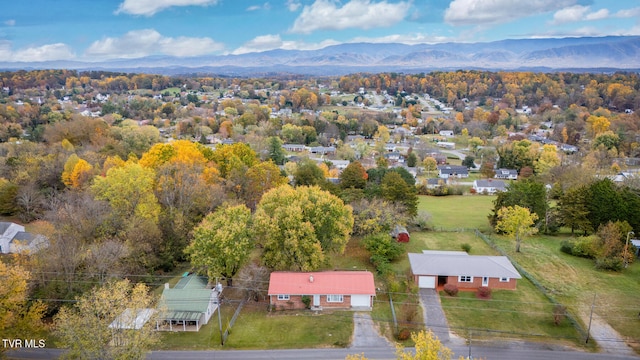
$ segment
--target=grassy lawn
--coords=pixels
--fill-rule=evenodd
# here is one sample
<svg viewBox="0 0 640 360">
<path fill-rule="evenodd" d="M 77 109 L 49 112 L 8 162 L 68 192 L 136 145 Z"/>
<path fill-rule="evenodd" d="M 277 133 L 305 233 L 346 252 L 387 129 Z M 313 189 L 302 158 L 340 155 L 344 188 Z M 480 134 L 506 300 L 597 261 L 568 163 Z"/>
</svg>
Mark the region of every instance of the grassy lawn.
<svg viewBox="0 0 640 360">
<path fill-rule="evenodd" d="M 591 305 L 594 304 L 594 312 L 602 318 L 622 335 L 635 342 L 634 349 L 640 352 L 640 328 L 638 324 L 638 313 L 640 309 L 640 262 L 633 263 L 625 270 L 621 272 L 602 271 L 595 269 L 593 260 L 574 257 L 560 252 L 560 243 L 566 236 L 548 236 L 540 235 L 524 241 L 520 253 L 515 253 L 513 241 L 503 237 L 493 236 L 494 241 L 503 249 L 519 264 L 530 273 L 550 291 L 556 299 L 566 306 L 574 314 L 580 317 L 586 329 Z"/>
<path fill-rule="evenodd" d="M 465 195 L 461 196 L 420 196 L 419 199 L 418 209 L 427 212 L 432 215 L 431 222 L 435 230 L 446 229 L 469 228 L 476 228 L 484 232 L 492 230 L 487 218 L 493 206 L 493 201 L 496 196 L 476 195 Z"/>
<path fill-rule="evenodd" d="M 281 311 L 269 313 L 265 304 L 248 303 L 243 309 L 224 347 L 228 348 L 249 349 L 268 349 L 304 348 L 325 347 L 329 346 L 336 347 L 344 347 L 348 346 L 353 329 L 353 313 L 348 311 L 324 311 L 316 315 L 310 311 Z"/>
<path fill-rule="evenodd" d="M 470 329 L 472 333 L 472 338 L 489 338 L 493 339 L 503 337 L 511 338 L 516 337 L 531 341 L 548 342 L 552 341 L 577 346 L 582 346 L 584 340 L 568 321 L 564 320 L 557 327 L 553 321 L 553 313 L 554 305 L 547 300 L 529 281 L 523 279 L 518 281 L 517 291 L 501 290 L 493 290 L 491 299 L 487 300 L 476 299 L 475 292 L 459 292 L 455 298 L 441 292 L 441 302 L 452 331 L 463 337 L 468 337 Z"/>
</svg>

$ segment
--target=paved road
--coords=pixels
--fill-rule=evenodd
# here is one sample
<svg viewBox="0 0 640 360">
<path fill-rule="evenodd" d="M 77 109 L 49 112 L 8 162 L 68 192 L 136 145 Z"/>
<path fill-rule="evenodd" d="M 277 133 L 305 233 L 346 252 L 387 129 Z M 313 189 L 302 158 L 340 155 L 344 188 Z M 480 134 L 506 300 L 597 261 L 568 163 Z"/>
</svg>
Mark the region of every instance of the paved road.
<svg viewBox="0 0 640 360">
<path fill-rule="evenodd" d="M 420 300 L 423 311 L 423 319 L 424 317 L 426 327 L 434 333 L 442 343 L 446 344 L 450 341 L 449 327 L 444 312 L 443 312 L 439 296 L 435 289 L 420 289 Z"/>
<path fill-rule="evenodd" d="M 371 349 L 341 349 L 267 350 L 186 351 L 155 351 L 146 358 L 152 360 L 268 360 L 278 359 L 282 360 L 293 359 L 316 360 L 334 360 L 343 359 L 350 354 L 363 354 L 370 360 L 393 360 L 397 358 L 391 347 Z M 580 352 L 574 351 L 532 350 L 518 347 L 482 346 L 472 346 L 471 351 L 472 357 L 490 360 L 627 360 L 639 360 L 638 356 Z M 61 350 L 51 349 L 37 349 L 10 353 L 9 359 L 56 359 L 59 355 Z M 452 346 L 455 355 L 451 358 L 456 359 L 460 356 L 466 357 L 469 351 L 467 346 Z"/>
</svg>

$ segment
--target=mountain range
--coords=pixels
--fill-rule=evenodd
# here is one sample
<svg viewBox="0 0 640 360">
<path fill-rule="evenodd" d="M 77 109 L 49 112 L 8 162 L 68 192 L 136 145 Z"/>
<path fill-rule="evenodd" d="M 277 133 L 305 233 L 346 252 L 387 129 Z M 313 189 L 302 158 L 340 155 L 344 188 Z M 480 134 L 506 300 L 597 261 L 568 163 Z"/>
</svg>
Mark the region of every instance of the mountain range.
<svg viewBox="0 0 640 360">
<path fill-rule="evenodd" d="M 4 70 L 64 68 L 69 69 L 156 73 L 169 75 L 203 73 L 234 76 L 265 75 L 276 73 L 286 73 L 316 75 L 338 75 L 357 72 L 377 72 L 390 71 L 412 73 L 440 70 L 474 69 L 483 70 L 500 70 L 609 72 L 618 70 L 637 71 L 640 67 L 640 36 L 610 36 L 602 37 L 519 39 L 477 43 L 449 43 L 409 45 L 397 43 L 348 43 L 331 46 L 316 50 L 274 50 L 236 55 L 213 55 L 193 57 L 154 56 L 132 59 L 120 59 L 97 62 L 67 61 L 23 62 L 0 62 L 0 69 Z"/>
</svg>

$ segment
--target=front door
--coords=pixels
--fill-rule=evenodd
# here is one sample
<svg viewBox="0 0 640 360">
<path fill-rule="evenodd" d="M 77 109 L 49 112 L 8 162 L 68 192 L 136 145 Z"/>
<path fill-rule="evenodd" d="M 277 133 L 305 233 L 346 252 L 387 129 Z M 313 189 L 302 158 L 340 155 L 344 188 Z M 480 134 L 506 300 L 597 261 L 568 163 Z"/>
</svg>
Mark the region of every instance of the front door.
<svg viewBox="0 0 640 360">
<path fill-rule="evenodd" d="M 483 277 L 482 280 L 482 286 L 484 286 L 485 287 L 489 285 L 489 277 Z"/>
<path fill-rule="evenodd" d="M 320 295 L 314 295 L 313 298 L 313 306 L 316 307 L 320 306 Z"/>
</svg>

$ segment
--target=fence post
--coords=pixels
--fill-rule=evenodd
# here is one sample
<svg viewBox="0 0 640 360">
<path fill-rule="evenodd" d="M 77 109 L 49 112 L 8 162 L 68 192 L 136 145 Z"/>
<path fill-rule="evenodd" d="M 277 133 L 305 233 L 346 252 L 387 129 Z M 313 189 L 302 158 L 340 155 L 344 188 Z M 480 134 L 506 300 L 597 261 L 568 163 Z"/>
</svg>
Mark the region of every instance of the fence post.
<svg viewBox="0 0 640 360">
<path fill-rule="evenodd" d="M 392 315 L 394 324 L 395 334 L 399 333 L 398 332 L 398 327 L 397 320 L 393 303 L 391 293 L 388 293 L 389 297 L 390 304 L 391 310 Z"/>
</svg>

